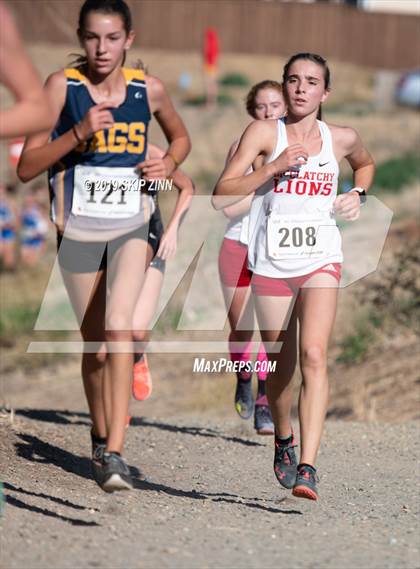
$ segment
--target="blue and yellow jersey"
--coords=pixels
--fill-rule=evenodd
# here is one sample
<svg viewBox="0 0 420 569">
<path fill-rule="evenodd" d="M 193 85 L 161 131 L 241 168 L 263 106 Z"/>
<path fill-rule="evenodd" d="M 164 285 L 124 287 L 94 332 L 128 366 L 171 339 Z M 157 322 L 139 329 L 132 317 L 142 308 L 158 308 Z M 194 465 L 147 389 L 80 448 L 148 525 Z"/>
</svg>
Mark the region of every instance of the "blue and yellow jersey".
<svg viewBox="0 0 420 569">
<path fill-rule="evenodd" d="M 14 238 L 16 234 L 16 222 L 15 215 L 12 209 L 6 201 L 0 200 L 0 239 L 7 240 L 15 239 Z"/>
<path fill-rule="evenodd" d="M 48 226 L 43 217 L 41 212 L 37 206 L 33 206 L 29 207 L 25 207 L 21 213 L 21 224 L 20 229 L 21 243 L 24 245 L 37 245 L 42 243 L 48 230 Z"/>
<path fill-rule="evenodd" d="M 130 230 L 139 225 L 139 218 L 147 220 L 150 213 L 143 210 L 151 207 L 142 196 L 138 215 L 118 219 L 118 212 L 110 219 L 100 219 L 97 211 L 92 218 L 87 213 L 79 214 L 74 206 L 74 190 L 77 172 L 83 167 L 88 167 L 84 170 L 95 172 L 100 174 L 114 172 L 133 170 L 146 157 L 148 128 L 151 118 L 151 114 L 148 102 L 144 72 L 141 70 L 122 68 L 126 83 L 126 98 L 120 106 L 109 109 L 115 122 L 112 128 L 98 131 L 87 141 L 80 144 L 51 168 L 49 174 L 52 206 L 51 211 L 53 220 L 61 229 L 71 219 L 71 226 L 91 229 Z M 67 81 L 67 90 L 65 103 L 52 135 L 52 141 L 65 133 L 82 120 L 91 107 L 96 105 L 87 87 L 85 75 L 78 69 L 69 68 L 64 70 Z M 109 196 L 104 202 L 111 201 Z"/>
</svg>

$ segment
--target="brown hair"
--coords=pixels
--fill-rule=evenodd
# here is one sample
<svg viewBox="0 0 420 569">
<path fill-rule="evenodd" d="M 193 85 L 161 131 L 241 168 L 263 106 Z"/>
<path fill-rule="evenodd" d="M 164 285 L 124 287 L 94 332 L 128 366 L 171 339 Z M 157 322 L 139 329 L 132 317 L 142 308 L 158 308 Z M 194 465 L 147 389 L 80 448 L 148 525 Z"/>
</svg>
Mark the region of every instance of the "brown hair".
<svg viewBox="0 0 420 569">
<path fill-rule="evenodd" d="M 275 89 L 283 95 L 283 91 L 282 86 L 279 82 L 272 80 L 265 80 L 256 84 L 251 88 L 246 97 L 245 103 L 248 114 L 255 119 L 255 100 L 259 91 L 266 89 Z"/>
<path fill-rule="evenodd" d="M 291 66 L 295 61 L 300 60 L 307 60 L 317 64 L 318 65 L 323 68 L 324 74 L 324 86 L 325 90 L 330 89 L 331 79 L 330 69 L 329 68 L 326 59 L 321 56 L 320 55 L 308 52 L 303 52 L 295 54 L 291 57 L 285 65 L 283 71 L 283 84 L 284 86 L 288 78 L 289 70 Z M 317 120 L 322 120 L 322 109 L 320 104 L 317 116 Z"/>
<path fill-rule="evenodd" d="M 124 0 L 85 0 L 85 1 L 80 10 L 78 28 L 77 33 L 80 41 L 82 39 L 86 17 L 91 12 L 98 12 L 104 14 L 114 14 L 120 16 L 126 33 L 128 35 L 132 29 L 132 18 L 130 9 Z M 77 67 L 79 68 L 87 64 L 87 59 L 85 55 L 75 54 L 71 53 L 70 56 L 76 57 L 70 64 L 70 66 Z M 122 65 L 124 65 L 126 57 L 125 52 Z"/>
<path fill-rule="evenodd" d="M 124 0 L 86 0 L 80 9 L 79 18 L 79 23 L 78 32 L 79 36 L 83 32 L 87 15 L 91 12 L 98 12 L 104 14 L 115 14 L 121 17 L 127 36 L 132 29 L 132 18 L 130 10 L 128 6 Z"/>
</svg>

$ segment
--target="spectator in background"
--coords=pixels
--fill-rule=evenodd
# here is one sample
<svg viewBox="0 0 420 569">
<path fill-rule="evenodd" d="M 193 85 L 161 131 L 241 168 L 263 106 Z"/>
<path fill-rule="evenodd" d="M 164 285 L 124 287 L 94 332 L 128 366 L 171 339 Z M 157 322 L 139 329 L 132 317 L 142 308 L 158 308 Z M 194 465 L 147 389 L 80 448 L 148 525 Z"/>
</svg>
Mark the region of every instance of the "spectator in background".
<svg viewBox="0 0 420 569">
<path fill-rule="evenodd" d="M 41 256 L 45 251 L 45 244 L 48 231 L 48 219 L 42 206 L 42 197 L 41 192 L 43 188 L 34 186 L 27 191 L 24 199 L 20 216 L 21 260 L 24 265 L 34 267 L 39 261 Z"/>
<path fill-rule="evenodd" d="M 48 130 L 52 125 L 48 103 L 43 92 L 42 84 L 37 72 L 33 66 L 26 53 L 14 20 L 8 8 L 4 2 L 0 1 L 0 21 L 2 25 L 0 37 L 0 83 L 4 84 L 12 93 L 16 101 L 14 105 L 0 112 L 0 138 L 8 138 L 30 134 L 43 130 Z"/>
<path fill-rule="evenodd" d="M 217 104 L 218 90 L 217 76 L 219 52 L 219 41 L 217 31 L 213 28 L 210 27 L 206 29 L 204 45 L 204 62 L 205 78 L 206 98 L 207 108 L 215 108 Z"/>
<path fill-rule="evenodd" d="M 17 220 L 15 199 L 13 195 L 14 191 L 13 187 L 0 184 L 0 257 L 2 264 L 2 268 L 9 270 L 14 270 L 16 265 L 16 242 Z"/>
</svg>

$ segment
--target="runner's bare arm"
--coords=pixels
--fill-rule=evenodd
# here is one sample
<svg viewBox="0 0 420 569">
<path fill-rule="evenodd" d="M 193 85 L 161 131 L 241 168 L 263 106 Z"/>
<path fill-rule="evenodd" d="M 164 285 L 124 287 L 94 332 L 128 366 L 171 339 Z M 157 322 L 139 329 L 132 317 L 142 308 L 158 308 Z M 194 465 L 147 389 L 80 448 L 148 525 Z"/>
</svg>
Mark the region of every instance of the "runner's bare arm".
<svg viewBox="0 0 420 569">
<path fill-rule="evenodd" d="M 169 144 L 169 146 L 163 158 L 159 159 L 150 159 L 143 162 L 138 165 L 146 179 L 163 178 L 170 175 L 185 159 L 191 148 L 190 138 L 183 122 L 176 110 L 162 82 L 154 76 L 146 76 L 146 81 L 150 107 L 152 112 L 162 129 Z"/>
<path fill-rule="evenodd" d="M 254 194 L 249 194 L 251 195 L 246 196 L 241 200 L 234 204 L 223 209 L 223 214 L 229 219 L 233 219 L 237 217 L 241 216 L 245 214 L 249 211 L 253 198 Z M 236 140 L 231 146 L 226 157 L 225 168 L 234 155 L 237 149 L 239 144 L 239 140 Z"/>
<path fill-rule="evenodd" d="M 173 182 L 180 192 L 173 212 L 169 221 L 168 226 L 175 223 L 179 224 L 190 205 L 195 190 L 194 185 L 190 177 L 185 174 L 182 170 L 177 168 L 172 175 Z M 150 143 L 149 146 L 150 158 L 163 158 L 165 155 L 165 151 L 156 145 Z"/>
<path fill-rule="evenodd" d="M 223 209 L 223 214 L 229 219 L 233 219 L 237 217 L 242 216 L 248 213 L 250 209 L 255 193 L 253 192 L 234 204 Z"/>
<path fill-rule="evenodd" d="M 357 132 L 351 128 L 344 128 L 336 127 L 331 129 L 333 136 L 335 151 L 338 159 L 345 157 L 352 168 L 353 172 L 353 183 L 354 187 L 361 188 L 367 192 L 373 181 L 375 170 L 375 166 L 373 158 L 364 146 Z M 334 203 L 334 209 L 347 220 L 354 220 L 358 218 L 360 211 L 360 198 L 358 193 L 350 191 L 337 197 Z"/>
<path fill-rule="evenodd" d="M 260 154 L 266 157 L 272 154 L 277 138 L 277 121 L 273 120 L 255 121 L 249 125 L 242 136 L 239 146 L 232 159 L 225 168 L 215 187 L 213 195 L 213 206 L 217 209 L 222 209 L 238 201 L 244 196 L 253 192 L 275 175 L 285 171 L 289 168 L 299 164 L 298 156 L 307 158 L 308 154 L 300 144 L 295 144 L 288 147 L 273 161 L 264 165 L 248 175 L 244 174 Z"/>
<path fill-rule="evenodd" d="M 42 88 L 42 83 L 26 52 L 13 18 L 6 5 L 0 1 L 0 21 L 2 25 L 2 31 L 0 35 L 0 81 L 13 93 L 16 103 L 11 107 L 0 112 L 0 138 L 14 137 L 33 133 L 52 127 L 52 118 L 49 112 L 49 103 Z"/>
<path fill-rule="evenodd" d="M 181 170 L 177 169 L 173 174 L 173 179 L 174 185 L 178 188 L 179 192 L 176 204 L 167 226 L 162 236 L 157 256 L 165 260 L 169 259 L 175 255 L 177 249 L 178 239 L 178 230 L 190 206 L 195 189 L 192 180 Z"/>
<path fill-rule="evenodd" d="M 258 155 L 262 153 L 268 156 L 271 152 L 274 144 L 275 136 L 274 124 L 268 124 L 272 121 L 255 121 L 248 126 L 240 139 L 239 146 L 229 162 L 226 165 L 215 187 L 213 194 L 213 206 L 217 209 L 223 209 L 235 203 L 240 200 L 245 196 L 253 192 L 260 186 L 274 175 L 274 170 L 270 163 L 256 172 L 246 175 L 246 173 Z"/>
<path fill-rule="evenodd" d="M 363 188 L 367 192 L 373 181 L 375 170 L 375 164 L 373 158 L 365 147 L 359 135 L 353 128 L 345 127 L 338 127 L 329 125 L 333 135 L 334 149 L 339 162 L 342 158 L 346 158 L 352 168 L 354 175 L 354 186 Z"/>
<path fill-rule="evenodd" d="M 90 108 L 83 119 L 76 127 L 77 137 L 73 128 L 49 143 L 51 131 L 47 131 L 31 136 L 26 139 L 23 151 L 17 169 L 18 176 L 23 182 L 27 182 L 42 173 L 79 145 L 80 141 L 86 141 L 95 131 L 111 127 L 114 121 L 109 109 L 110 105 L 105 102 Z M 66 79 L 63 72 L 59 71 L 51 75 L 47 80 L 45 90 L 51 101 L 51 114 L 54 120 L 54 125 L 57 122 L 65 102 L 66 92 Z"/>
<path fill-rule="evenodd" d="M 237 140 L 233 142 L 233 143 L 230 147 L 227 155 L 225 163 L 225 167 L 226 167 L 228 163 L 229 163 L 236 151 L 239 145 L 240 140 Z"/>
<path fill-rule="evenodd" d="M 178 169 L 173 172 L 172 178 L 174 185 L 178 188 L 179 192 L 176 204 L 171 216 L 167 227 L 162 237 L 157 255 L 164 260 L 171 258 L 176 252 L 177 247 L 178 229 L 191 203 L 192 197 L 194 193 L 194 186 L 192 181 L 182 170 Z M 161 148 L 153 144 L 149 144 L 148 151 L 151 158 L 161 158 L 166 154 Z"/>
<path fill-rule="evenodd" d="M 347 145 L 345 157 L 349 163 L 353 170 L 354 187 L 360 187 L 367 191 L 372 184 L 375 172 L 375 164 L 373 158 L 363 144 L 358 134 L 354 131 L 354 137 L 350 137 Z"/>
</svg>

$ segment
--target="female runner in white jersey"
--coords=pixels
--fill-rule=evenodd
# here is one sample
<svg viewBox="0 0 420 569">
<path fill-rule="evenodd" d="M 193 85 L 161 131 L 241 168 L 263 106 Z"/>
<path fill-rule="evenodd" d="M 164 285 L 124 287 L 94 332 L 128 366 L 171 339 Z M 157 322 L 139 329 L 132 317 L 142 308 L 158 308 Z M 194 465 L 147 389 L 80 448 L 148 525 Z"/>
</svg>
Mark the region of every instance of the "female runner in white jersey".
<svg viewBox="0 0 420 569">
<path fill-rule="evenodd" d="M 334 323 L 342 257 L 340 236 L 334 220 L 334 212 L 349 220 L 357 219 L 362 202 L 374 176 L 374 162 L 356 132 L 351 128 L 328 125 L 316 118 L 330 91 L 330 73 L 326 62 L 320 55 L 301 53 L 293 56 L 285 66 L 283 76 L 284 91 L 288 110 L 287 118 L 276 121 L 256 121 L 246 129 L 236 153 L 225 169 L 215 188 L 215 195 L 232 196 L 232 204 L 241 196 L 255 192 L 250 214 L 249 265 L 254 274 L 252 285 L 260 328 L 268 353 L 277 341 L 282 349 L 270 355 L 277 362 L 276 370 L 268 375 L 267 394 L 275 426 L 275 448 L 274 469 L 280 484 L 293 490 L 294 495 L 316 500 L 318 496 L 315 464 L 322 433 L 328 401 L 327 351 L 330 334 Z M 296 365 L 296 319 L 299 319 L 299 345 L 302 380 L 299 401 L 299 413 L 301 452 L 299 465 L 296 460 L 291 422 L 291 381 Z M 345 157 L 353 169 L 354 189 L 337 197 L 338 164 Z M 265 163 L 249 175 L 244 173 L 261 155 Z"/>
<path fill-rule="evenodd" d="M 158 192 L 154 192 L 155 211 L 152 215 L 149 225 L 148 242 L 146 261 L 147 269 L 139 297 L 136 304 L 133 319 L 133 338 L 136 343 L 135 347 L 134 360 L 132 392 L 134 399 L 141 401 L 146 399 L 152 394 L 152 379 L 146 354 L 140 345 L 148 342 L 149 336 L 149 326 L 155 313 L 163 282 L 166 261 L 171 259 L 177 253 L 178 229 L 190 205 L 194 191 L 193 181 L 178 167 L 172 174 L 173 185 L 180 191 L 166 230 L 163 226 L 159 205 Z M 147 157 L 151 159 L 163 158 L 165 153 L 159 146 L 149 143 Z"/>
<path fill-rule="evenodd" d="M 144 277 L 149 215 L 153 210 L 152 199 L 139 191 L 139 170 L 144 179 L 165 178 L 184 160 L 190 149 L 188 134 L 161 81 L 140 71 L 121 67 L 134 38 L 130 11 L 124 0 L 86 0 L 80 11 L 78 37 L 86 55 L 85 62 L 76 69 L 68 69 L 54 73 L 47 79 L 46 90 L 52 101 L 50 110 L 56 124 L 50 143 L 50 131 L 27 139 L 18 170 L 21 180 L 30 180 L 49 168 L 53 215 L 57 226 L 59 246 L 58 258 L 64 281 L 81 329 L 83 340 L 97 346 L 95 353 L 83 353 L 82 374 L 92 422 L 92 466 L 95 479 L 106 492 L 132 488 L 130 471 L 122 456 L 133 366 L 132 339 L 132 317 Z M 147 127 L 153 113 L 168 139 L 169 147 L 163 158 L 145 159 L 147 144 Z"/>
<path fill-rule="evenodd" d="M 247 264 L 249 213 L 253 193 L 237 203 L 222 210 L 229 220 L 219 255 L 219 270 L 231 331 L 229 338 L 229 348 L 232 361 L 248 362 L 250 358 L 250 348 L 254 327 L 254 308 L 250 285 L 252 274 Z M 258 382 L 257 397 L 255 403 L 252 391 L 252 373 L 245 371 L 237 371 L 237 383 L 234 402 L 236 410 L 241 418 L 249 419 L 254 411 L 254 426 L 258 434 L 273 434 L 273 424 L 265 392 L 266 370 L 261 370 L 257 372 Z M 265 80 L 253 86 L 246 97 L 246 108 L 250 116 L 257 120 L 277 119 L 285 115 L 286 107 L 281 84 L 275 81 Z M 260 366 L 268 360 L 262 343 L 257 358 Z M 240 140 L 235 140 L 229 151 L 226 164 L 230 161 L 238 146 Z"/>
</svg>

